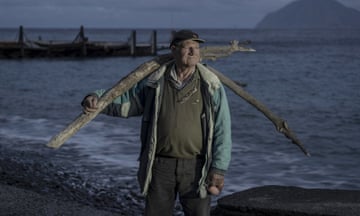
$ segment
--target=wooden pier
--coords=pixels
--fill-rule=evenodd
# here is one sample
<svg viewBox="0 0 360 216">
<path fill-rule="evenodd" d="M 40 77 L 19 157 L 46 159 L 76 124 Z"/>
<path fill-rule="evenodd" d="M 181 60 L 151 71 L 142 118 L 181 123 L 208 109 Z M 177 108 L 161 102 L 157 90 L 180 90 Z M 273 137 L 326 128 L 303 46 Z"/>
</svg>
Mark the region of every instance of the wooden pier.
<svg viewBox="0 0 360 216">
<path fill-rule="evenodd" d="M 91 41 L 85 34 L 84 26 L 81 26 L 79 32 L 72 41 L 48 41 L 40 39 L 36 40 L 29 40 L 25 35 L 23 27 L 19 27 L 18 39 L 15 41 L 0 41 L 0 59 L 42 58 L 79 57 L 101 57 L 124 56 L 131 56 L 135 57 L 140 56 L 156 56 L 159 50 L 168 49 L 168 44 L 157 45 L 157 34 L 156 30 L 153 30 L 149 42 L 140 44 L 137 43 L 137 33 L 135 30 L 131 31 L 129 38 L 126 42 L 117 42 Z M 252 42 L 248 40 L 240 43 L 238 40 L 231 40 L 227 46 L 205 46 L 201 48 L 201 53 L 202 59 L 206 59 L 215 60 L 219 58 L 228 56 L 236 52 L 254 52 L 254 49 L 246 47 Z"/>
<path fill-rule="evenodd" d="M 157 55 L 158 48 L 157 45 L 157 32 L 154 30 L 151 35 L 150 44 L 137 44 L 136 35 L 136 31 L 133 30 L 127 42 L 111 42 L 91 41 L 85 35 L 84 27 L 82 25 L 79 32 L 73 41 L 54 41 L 32 40 L 26 39 L 23 27 L 21 25 L 19 28 L 18 41 L 6 41 L 0 42 L 0 58 L 7 58 L 11 59 L 22 58 L 55 57 L 96 57 L 119 56 L 153 56 Z"/>
</svg>

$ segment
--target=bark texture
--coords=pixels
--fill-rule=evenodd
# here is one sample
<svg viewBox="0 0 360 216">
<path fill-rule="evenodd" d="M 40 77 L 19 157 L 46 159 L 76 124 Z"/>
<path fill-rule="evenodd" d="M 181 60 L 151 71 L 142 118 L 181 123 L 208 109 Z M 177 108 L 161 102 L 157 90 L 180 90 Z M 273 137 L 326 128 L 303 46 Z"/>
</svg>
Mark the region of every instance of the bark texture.
<svg viewBox="0 0 360 216">
<path fill-rule="evenodd" d="M 62 145 L 81 128 L 98 115 L 101 111 L 117 97 L 127 91 L 135 84 L 156 70 L 162 65 L 172 60 L 172 56 L 170 54 L 166 54 L 157 57 L 141 65 L 122 79 L 105 93 L 98 101 L 98 108 L 96 112 L 85 114 L 81 114 L 61 132 L 53 137 L 47 144 L 48 147 L 54 148 L 58 148 Z M 229 78 L 212 67 L 207 66 L 213 73 L 217 75 L 221 82 L 229 88 L 235 93 L 261 112 L 271 121 L 272 121 L 278 131 L 282 133 L 301 149 L 305 155 L 310 156 L 309 152 L 305 148 L 301 142 L 289 128 L 285 120 L 282 119 L 269 110 L 267 107 L 257 100 L 240 86 Z"/>
<path fill-rule="evenodd" d="M 51 139 L 47 144 L 48 147 L 54 148 L 58 148 L 63 145 L 66 141 L 85 125 L 93 119 L 109 104 L 117 97 L 123 93 L 128 90 L 135 84 L 156 70 L 162 65 L 172 60 L 172 56 L 170 54 L 166 54 L 157 57 L 140 65 L 140 66 L 123 78 L 116 84 L 111 88 L 99 99 L 98 103 L 98 107 L 97 111 L 87 114 L 82 113 L 71 123 L 62 131 L 58 134 L 51 138 Z"/>
</svg>

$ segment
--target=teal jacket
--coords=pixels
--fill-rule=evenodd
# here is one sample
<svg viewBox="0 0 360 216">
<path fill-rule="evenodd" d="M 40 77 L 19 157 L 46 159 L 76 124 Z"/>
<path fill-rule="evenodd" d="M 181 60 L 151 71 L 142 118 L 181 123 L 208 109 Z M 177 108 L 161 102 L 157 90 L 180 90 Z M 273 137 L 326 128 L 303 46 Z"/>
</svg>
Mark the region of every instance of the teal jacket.
<svg viewBox="0 0 360 216">
<path fill-rule="evenodd" d="M 173 63 L 167 65 L 163 65 L 156 71 L 135 85 L 125 93 L 117 98 L 101 112 L 108 115 L 123 117 L 137 116 L 142 115 L 141 136 L 141 149 L 139 159 L 138 179 L 143 196 L 147 194 L 152 175 L 152 168 L 155 156 L 157 141 L 157 122 L 162 96 L 162 88 L 164 84 L 164 73 Z M 205 164 L 202 170 L 202 177 L 198 183 L 198 191 L 201 197 L 207 197 L 206 180 L 209 171 L 219 172 L 223 175 L 228 168 L 231 156 L 231 126 L 230 113 L 227 99 L 224 88 L 217 76 L 210 71 L 203 65 L 199 63 L 196 68 L 200 71 L 201 83 L 204 105 L 204 112 L 202 115 L 203 137 L 206 143 L 206 147 Z M 95 92 L 100 98 L 106 90 L 99 90 Z"/>
</svg>

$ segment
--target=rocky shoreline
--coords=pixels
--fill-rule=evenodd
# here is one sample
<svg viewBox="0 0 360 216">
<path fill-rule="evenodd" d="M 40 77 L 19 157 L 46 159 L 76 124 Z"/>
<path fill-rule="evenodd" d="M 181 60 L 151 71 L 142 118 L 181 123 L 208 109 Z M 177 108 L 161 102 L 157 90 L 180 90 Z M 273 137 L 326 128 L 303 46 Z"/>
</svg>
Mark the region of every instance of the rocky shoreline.
<svg viewBox="0 0 360 216">
<path fill-rule="evenodd" d="M 86 216 L 120 215 L 135 216 L 141 215 L 143 211 L 143 200 L 134 192 L 136 183 L 122 182 L 126 185 L 107 188 L 91 184 L 83 177 L 66 167 L 51 163 L 40 163 L 45 160 L 46 153 L 28 156 L 29 152 L 22 152 L 10 151 L 0 147 L 0 184 L 0 216 L 16 215 L 36 215 L 40 216 L 59 215 L 65 216 L 69 215 Z M 219 198 L 212 210 L 212 216 L 228 216 L 232 215 L 247 216 L 323 216 L 360 216 L 360 190 L 312 189 L 308 189 L 296 187 L 272 185 L 252 188 Z M 178 210 L 175 215 L 181 215 Z"/>
<path fill-rule="evenodd" d="M 31 152 L 15 151 L 4 148 L 0 145 L 0 216 L 5 215 L 37 215 L 42 216 L 55 215 L 96 215 L 141 215 L 143 206 L 142 199 L 136 192 L 136 183 L 129 182 L 132 180 L 125 180 L 116 184 L 109 184 L 112 186 L 101 185 L 91 179 L 75 169 L 71 169 L 67 164 L 60 164 L 54 161 L 49 161 L 48 156 L 46 152 L 37 153 Z M 124 176 L 127 172 L 119 174 Z M 88 214 L 85 212 L 92 212 Z"/>
<path fill-rule="evenodd" d="M 84 204 L 75 201 L 57 197 L 52 194 L 42 194 L 26 189 L 4 184 L 0 184 L 0 216 L 24 216 L 28 215 L 49 216 L 58 215 L 67 216 L 71 216 L 75 215 L 80 216 L 87 216 L 91 215 L 96 216 L 105 216 L 122 215 L 121 213 L 103 210 Z"/>
<path fill-rule="evenodd" d="M 242 216 L 277 216 L 281 215 L 292 216 L 356 216 L 360 215 L 360 191 L 344 190 L 312 189 L 306 189 L 297 187 L 281 186 L 264 186 L 250 189 L 232 194 L 219 199 L 218 204 L 212 211 L 212 216 L 231 216 L 235 215 Z M 104 209 L 82 203 L 52 194 L 44 194 L 20 187 L 2 183 L 0 183 L 0 216 L 11 215 L 15 216 L 19 215 L 33 215 L 44 216 L 55 215 L 70 216 L 74 215 L 81 216 L 101 216 L 128 215 L 129 212 L 119 212 L 118 210 Z"/>
</svg>

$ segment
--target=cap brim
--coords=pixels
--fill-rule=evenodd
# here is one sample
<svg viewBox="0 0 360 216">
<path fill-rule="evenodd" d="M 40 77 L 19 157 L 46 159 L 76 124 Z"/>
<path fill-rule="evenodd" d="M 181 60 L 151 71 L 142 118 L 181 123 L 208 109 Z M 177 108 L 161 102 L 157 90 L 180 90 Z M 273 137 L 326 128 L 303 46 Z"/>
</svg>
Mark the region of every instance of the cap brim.
<svg viewBox="0 0 360 216">
<path fill-rule="evenodd" d="M 204 43 L 206 41 L 202 39 L 197 38 L 199 39 L 192 39 L 192 40 L 200 43 Z"/>
<path fill-rule="evenodd" d="M 176 43 L 178 43 L 185 40 L 190 40 L 195 41 L 199 43 L 204 43 L 205 41 L 205 40 L 197 38 L 193 38 L 191 39 L 177 40 L 171 42 L 169 46 L 169 48 L 172 48 L 170 47 Z"/>
</svg>

